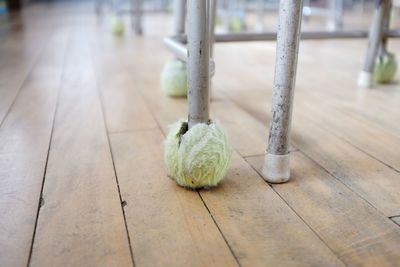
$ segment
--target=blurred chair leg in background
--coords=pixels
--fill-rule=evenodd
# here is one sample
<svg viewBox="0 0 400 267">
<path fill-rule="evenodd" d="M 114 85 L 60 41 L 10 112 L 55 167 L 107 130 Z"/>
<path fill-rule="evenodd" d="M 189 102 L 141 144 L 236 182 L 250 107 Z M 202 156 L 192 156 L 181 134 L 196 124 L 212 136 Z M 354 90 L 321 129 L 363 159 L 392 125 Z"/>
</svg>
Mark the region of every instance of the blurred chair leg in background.
<svg viewBox="0 0 400 267">
<path fill-rule="evenodd" d="M 381 45 L 384 34 L 385 26 L 386 22 L 389 18 L 391 4 L 391 0 L 377 0 L 377 5 L 370 30 L 369 35 L 368 46 L 365 60 L 363 69 L 360 73 L 358 79 L 358 86 L 362 88 L 369 88 L 373 86 L 373 72 L 376 58 Z"/>
</svg>

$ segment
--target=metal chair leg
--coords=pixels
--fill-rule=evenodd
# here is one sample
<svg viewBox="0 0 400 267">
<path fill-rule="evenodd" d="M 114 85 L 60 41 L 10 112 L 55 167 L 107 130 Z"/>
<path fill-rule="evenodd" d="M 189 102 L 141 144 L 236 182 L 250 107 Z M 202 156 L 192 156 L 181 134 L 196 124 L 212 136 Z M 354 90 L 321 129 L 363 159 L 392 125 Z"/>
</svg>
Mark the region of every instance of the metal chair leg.
<svg viewBox="0 0 400 267">
<path fill-rule="evenodd" d="M 381 45 L 384 34 L 384 30 L 386 22 L 389 18 L 391 4 L 391 0 L 378 0 L 376 9 L 370 30 L 369 34 L 369 38 L 367 51 L 363 69 L 360 73 L 358 79 L 358 86 L 364 88 L 368 88 L 372 87 L 373 83 L 373 71 L 376 58 Z"/>
<path fill-rule="evenodd" d="M 264 166 L 262 173 L 265 180 L 272 183 L 280 183 L 288 181 L 290 177 L 289 155 L 291 119 L 293 99 L 296 71 L 302 12 L 302 0 L 281 0 L 279 10 L 279 23 L 277 37 L 277 46 L 272 104 L 272 114 L 270 127 L 269 140 Z"/>
<path fill-rule="evenodd" d="M 207 123 L 209 120 L 209 98 L 210 76 L 209 69 L 210 47 L 210 36 L 209 15 L 210 0 L 188 0 L 187 5 L 188 3 L 188 27 L 187 31 L 188 35 L 188 78 L 189 92 L 188 96 L 189 108 L 189 114 L 188 119 L 189 129 L 198 123 Z"/>
<path fill-rule="evenodd" d="M 185 29 L 186 9 L 186 0 L 175 0 L 174 11 L 174 23 L 175 35 L 182 35 L 185 33 Z"/>
<path fill-rule="evenodd" d="M 142 26 L 142 0 L 132 0 L 133 11 L 132 22 L 133 29 L 136 35 L 142 35 L 143 31 Z"/>
</svg>

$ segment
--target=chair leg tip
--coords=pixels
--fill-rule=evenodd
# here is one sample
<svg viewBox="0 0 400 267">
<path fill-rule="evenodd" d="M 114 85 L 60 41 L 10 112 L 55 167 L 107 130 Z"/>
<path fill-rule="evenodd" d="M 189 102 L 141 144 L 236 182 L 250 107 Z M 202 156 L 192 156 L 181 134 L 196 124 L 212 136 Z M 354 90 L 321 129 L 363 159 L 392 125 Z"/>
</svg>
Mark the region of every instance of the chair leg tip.
<svg viewBox="0 0 400 267">
<path fill-rule="evenodd" d="M 372 73 L 364 71 L 361 71 L 358 77 L 358 83 L 357 81 L 358 87 L 363 88 L 371 88 L 373 84 Z"/>
<path fill-rule="evenodd" d="M 262 175 L 264 179 L 265 180 L 270 183 L 283 183 L 287 182 L 290 178 L 290 155 L 289 153 L 284 155 L 276 155 L 268 153 L 265 156 L 265 160 L 263 169 L 262 170 Z"/>
</svg>

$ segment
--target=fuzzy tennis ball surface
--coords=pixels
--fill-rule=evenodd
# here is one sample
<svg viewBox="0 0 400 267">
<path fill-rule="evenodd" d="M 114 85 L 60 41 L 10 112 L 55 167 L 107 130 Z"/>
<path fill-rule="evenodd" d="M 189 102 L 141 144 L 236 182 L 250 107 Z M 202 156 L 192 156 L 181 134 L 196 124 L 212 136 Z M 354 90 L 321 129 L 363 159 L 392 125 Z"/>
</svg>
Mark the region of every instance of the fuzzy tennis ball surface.
<svg viewBox="0 0 400 267">
<path fill-rule="evenodd" d="M 216 122 L 195 124 L 189 131 L 187 121 L 181 120 L 171 126 L 170 131 L 164 143 L 164 153 L 168 174 L 173 179 L 181 186 L 194 189 L 199 188 L 207 188 L 215 186 L 223 179 L 229 166 L 232 153 L 232 148 L 223 129 Z"/>
<path fill-rule="evenodd" d="M 380 55 L 377 58 L 375 64 L 374 75 L 374 79 L 379 83 L 390 83 L 393 79 L 395 75 L 397 68 L 397 63 L 394 54 L 385 51 Z"/>
<path fill-rule="evenodd" d="M 114 34 L 115 35 L 119 36 L 123 35 L 124 31 L 124 24 L 123 20 L 119 17 L 118 16 L 114 16 L 111 23 L 112 25 L 112 30 Z"/>
<path fill-rule="evenodd" d="M 169 96 L 182 97 L 187 95 L 187 78 L 186 63 L 176 59 L 170 61 L 165 65 L 161 74 L 161 87 L 164 92 Z"/>
</svg>

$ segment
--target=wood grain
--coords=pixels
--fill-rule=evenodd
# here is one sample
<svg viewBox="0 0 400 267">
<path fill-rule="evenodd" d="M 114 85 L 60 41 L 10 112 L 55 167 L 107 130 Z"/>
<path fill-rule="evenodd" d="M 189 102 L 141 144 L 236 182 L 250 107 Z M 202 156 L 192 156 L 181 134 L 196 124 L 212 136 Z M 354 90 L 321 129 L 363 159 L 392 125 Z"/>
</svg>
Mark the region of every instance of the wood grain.
<svg viewBox="0 0 400 267">
<path fill-rule="evenodd" d="M 310 97 L 310 99 L 301 84 L 295 98 L 295 106 L 292 130 L 292 144 L 294 148 L 299 148 L 359 195 L 365 199 L 388 217 L 398 215 L 400 207 L 400 196 L 398 192 L 400 177 L 399 173 L 373 157 L 359 149 L 357 144 L 364 143 L 363 148 L 370 150 L 367 146 L 382 154 L 386 153 L 391 162 L 397 161 L 398 155 L 396 147 L 399 143 L 398 138 L 392 133 L 373 123 L 366 121 L 366 118 L 352 117 L 339 110 L 336 110 L 327 103 L 334 102 L 336 98 Z M 223 118 L 234 118 L 237 123 L 225 125 L 232 132 L 232 138 L 239 152 L 244 156 L 260 154 L 264 153 L 268 134 L 266 129 L 269 120 L 270 94 L 270 87 L 260 73 L 243 69 L 242 73 L 249 76 L 248 86 L 253 90 L 246 90 L 237 82 L 233 79 L 228 79 L 229 74 L 234 76 L 233 62 L 227 62 L 219 65 L 224 75 L 217 76 L 215 82 L 216 90 L 221 91 L 234 102 L 252 115 L 246 114 L 229 105 L 222 108 L 214 107 L 220 116 L 224 112 Z M 242 53 L 245 63 L 255 61 L 253 53 Z M 324 86 L 320 83 L 311 85 L 313 92 Z M 250 137 L 251 142 L 238 142 L 246 137 L 241 132 Z M 340 88 L 332 85 L 337 95 Z M 355 139 L 362 140 L 357 142 L 350 139 L 350 135 Z M 300 81 L 304 82 L 304 77 L 300 76 Z M 349 98 L 347 103 L 351 103 L 352 96 Z M 365 92 L 367 100 L 369 92 Z M 373 106 L 369 108 L 378 111 Z M 348 96 L 352 93 L 344 93 Z M 258 119 L 258 123 L 253 120 Z"/>
<path fill-rule="evenodd" d="M 293 152 L 291 158 L 291 179 L 289 183 L 272 186 L 279 194 L 292 208 L 321 238 L 347 266 L 396 266 L 400 260 L 400 252 L 397 247 L 400 242 L 400 230 L 384 216 L 349 189 L 299 152 Z M 246 158 L 248 162 L 260 172 L 264 160 L 263 156 Z"/>
<path fill-rule="evenodd" d="M 1 123 L 15 99 L 18 93 L 44 48 L 47 47 L 44 43 L 50 41 L 50 34 L 44 34 L 30 35 L 26 36 L 19 32 L 10 36 L 0 45 L 0 91 L 0 121 Z"/>
<path fill-rule="evenodd" d="M 239 261 L 242 266 L 308 266 L 312 265 L 333 266 L 342 266 L 341 262 L 335 257 L 329 249 L 290 209 L 257 174 L 245 161 L 236 154 L 226 180 L 217 188 L 213 190 L 200 192 L 204 201 Z M 137 80 L 137 87 L 142 93 L 152 112 L 163 129 L 163 131 L 167 131 L 167 126 L 178 118 L 186 113 L 186 102 L 181 99 L 172 99 L 162 95 L 159 90 L 157 81 L 151 77 L 150 69 L 160 68 L 160 60 L 162 56 L 153 58 L 154 64 L 131 73 Z M 224 102 L 216 101 L 215 104 Z M 147 59 L 146 54 L 142 55 Z"/>
<path fill-rule="evenodd" d="M 110 132 L 116 132 L 133 130 L 154 129 L 158 128 L 156 121 L 152 118 L 148 108 L 142 98 L 138 93 L 136 89 L 137 85 L 127 69 L 122 63 L 122 60 L 116 51 L 123 48 L 126 44 L 122 43 L 117 40 L 110 40 L 105 36 L 99 34 L 98 41 L 93 43 L 94 56 L 96 69 L 96 75 L 101 94 L 105 115 L 107 122 L 107 127 Z M 132 117 L 132 114 L 136 114 L 136 117 Z"/>
<path fill-rule="evenodd" d="M 38 209 L 39 201 L 54 115 L 58 89 L 60 85 L 63 63 L 68 36 L 68 32 L 62 31 L 52 37 L 46 47 L 47 52 L 41 56 L 22 87 L 19 95 L 0 128 L 0 212 L 1 216 L 0 225 L 0 266 L 23 266 L 27 264 Z"/>
<path fill-rule="evenodd" d="M 124 208 L 134 256 L 135 266 L 237 266 L 237 263 L 197 192 L 185 190 L 179 187 L 167 177 L 164 167 L 163 150 L 162 142 L 164 138 L 141 95 L 137 89 L 142 86 L 146 91 L 145 82 L 132 82 L 138 81 L 137 76 L 131 75 L 123 62 L 125 56 L 109 51 L 114 51 L 113 46 L 104 45 L 96 54 L 98 75 L 102 89 L 104 110 L 109 112 L 105 119 L 109 130 L 115 165 L 123 201 L 127 204 Z M 116 112 L 116 107 L 123 106 L 128 106 L 123 112 Z M 107 41 L 117 45 L 124 45 L 119 42 Z M 157 81 L 151 72 L 153 81 Z M 103 40 L 108 37 L 100 36 Z"/>
<path fill-rule="evenodd" d="M 162 143 L 164 138 L 160 130 L 152 130 L 113 134 L 110 137 L 122 198 L 128 204 L 124 207 L 136 266 L 238 266 L 236 261 L 197 192 L 183 189 L 167 177 L 164 166 L 163 149 Z"/>
<path fill-rule="evenodd" d="M 89 48 L 85 41 L 89 33 L 76 29 L 68 52 L 56 116 L 43 193 L 44 204 L 40 210 L 32 255 L 31 266 L 132 266 L 132 262 L 122 209 L 115 176 L 99 98 L 96 86 Z"/>
<path fill-rule="evenodd" d="M 242 158 L 235 154 L 233 158 L 231 166 L 225 179 L 217 188 L 211 191 L 202 191 L 201 195 L 239 260 L 242 266 L 344 266 L 342 262 L 336 258 L 330 250 L 298 216 L 282 200 Z"/>
<path fill-rule="evenodd" d="M 388 217 L 393 216 L 399 213 L 400 205 L 400 196 L 398 192 L 400 178 L 400 174 L 396 171 L 370 156 L 321 126 L 319 123 L 310 122 L 306 117 L 298 115 L 293 123 L 292 149 L 299 148 L 346 185 L 381 211 Z M 251 142 L 242 142 L 236 146 L 241 149 L 244 147 L 243 153 L 248 153 L 257 148 L 261 151 L 262 140 L 268 135 L 262 135 L 262 125 L 256 126 L 258 124 L 262 123 L 268 115 L 266 110 L 259 105 L 248 105 L 245 101 L 239 104 L 244 106 L 245 109 L 249 110 L 254 117 L 258 118 L 258 123 L 248 119 L 248 123 L 243 119 L 239 125 L 227 125 L 225 126 L 232 131 L 232 136 L 238 135 L 238 138 L 232 137 L 233 140 L 243 138 L 238 132 L 243 131 L 247 131 L 252 133 Z M 235 114 L 235 117 L 250 117 L 245 112 L 235 111 L 234 107 L 220 109 L 221 113 L 230 114 Z M 254 102 L 258 94 L 252 93 L 254 96 L 252 98 Z M 236 130 L 229 128 L 236 127 Z M 252 137 L 257 134 L 259 137 Z M 246 156 L 250 154 L 242 154 Z"/>
</svg>

